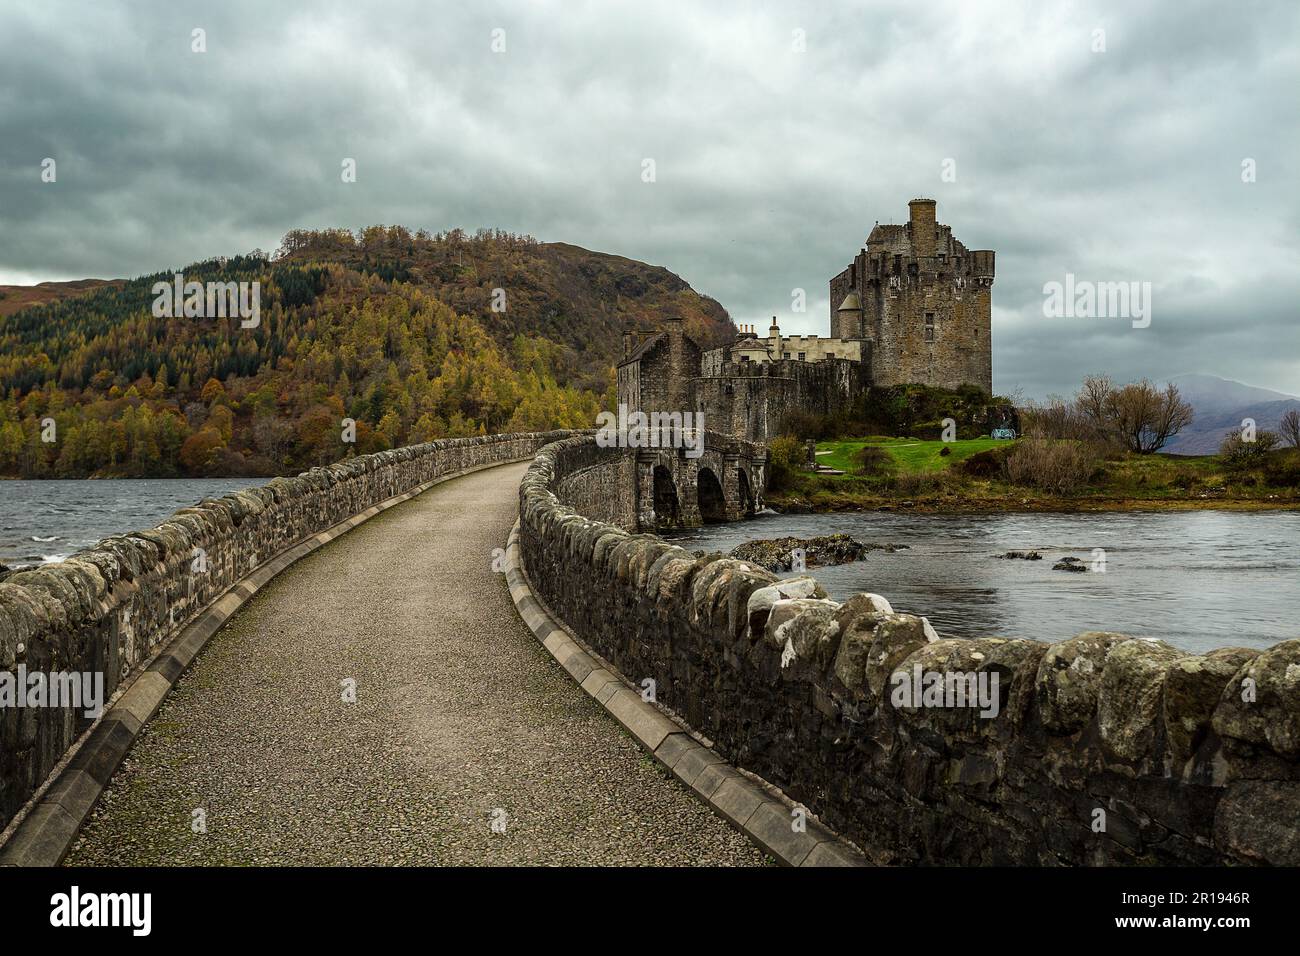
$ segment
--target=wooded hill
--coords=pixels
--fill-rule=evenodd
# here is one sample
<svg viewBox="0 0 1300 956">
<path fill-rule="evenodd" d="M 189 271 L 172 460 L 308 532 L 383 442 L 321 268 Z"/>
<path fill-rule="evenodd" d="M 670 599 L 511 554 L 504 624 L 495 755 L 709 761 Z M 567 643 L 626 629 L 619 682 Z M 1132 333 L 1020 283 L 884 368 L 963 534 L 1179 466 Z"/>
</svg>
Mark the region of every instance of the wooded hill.
<svg viewBox="0 0 1300 956">
<path fill-rule="evenodd" d="M 654 324 L 676 314 L 704 347 L 723 341 L 732 326 L 724 309 L 663 268 L 561 244 L 497 232 L 427 234 L 380 226 L 361 230 L 291 231 L 274 257 L 256 252 L 103 286 L 0 318 L 0 475 L 29 477 L 253 475 L 285 474 L 346 457 L 431 439 L 504 431 L 593 426 L 598 410 L 612 406 L 613 379 L 624 323 Z M 260 324 L 242 329 L 238 318 L 155 318 L 153 284 L 169 282 L 178 270 L 187 282 L 260 282 Z M 356 442 L 343 442 L 344 418 L 355 419 Z"/>
</svg>

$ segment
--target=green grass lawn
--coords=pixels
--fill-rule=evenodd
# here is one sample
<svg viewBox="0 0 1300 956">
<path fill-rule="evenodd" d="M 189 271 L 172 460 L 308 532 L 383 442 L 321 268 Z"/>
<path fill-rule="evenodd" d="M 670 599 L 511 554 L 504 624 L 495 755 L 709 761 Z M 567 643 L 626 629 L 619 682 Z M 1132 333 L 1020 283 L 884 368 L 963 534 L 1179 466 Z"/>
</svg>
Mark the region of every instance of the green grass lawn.
<svg viewBox="0 0 1300 956">
<path fill-rule="evenodd" d="M 1225 472 L 1221 461 L 1215 456 L 1194 456 L 1180 457 L 1157 454 L 1147 455 L 1127 455 L 1120 459 L 1107 460 L 1102 466 L 1100 483 L 1108 493 L 1137 497 L 1183 497 L 1191 488 L 1222 487 L 1235 483 L 1234 476 Z"/>
<path fill-rule="evenodd" d="M 849 476 L 855 472 L 852 455 L 867 444 L 885 448 L 896 463 L 899 474 L 937 472 L 974 454 L 1010 442 L 986 437 L 982 438 L 949 442 L 900 438 L 873 437 L 868 439 L 818 442 L 818 452 L 830 451 L 830 454 L 819 455 L 817 461 L 824 466 L 845 471 Z M 946 456 L 941 455 L 941 450 L 946 447 L 951 453 Z"/>
<path fill-rule="evenodd" d="M 984 438 L 950 442 L 877 436 L 818 442 L 818 464 L 844 472 L 840 475 L 812 474 L 800 466 L 783 466 L 781 482 L 768 489 L 768 500 L 779 510 L 831 512 L 902 505 L 928 511 L 961 510 L 1121 510 L 1138 507 L 1183 510 L 1187 508 L 1295 508 L 1300 506 L 1300 451 L 1288 449 L 1272 453 L 1267 466 L 1245 470 L 1229 468 L 1218 455 L 1187 457 L 1097 451 L 1096 461 L 1085 482 L 1066 492 L 1043 491 L 1032 479 L 1013 483 L 1002 468 L 972 476 L 955 467 L 979 452 L 1011 447 L 1013 442 Z M 858 474 L 852 456 L 867 445 L 885 450 L 892 466 L 874 474 Z"/>
</svg>

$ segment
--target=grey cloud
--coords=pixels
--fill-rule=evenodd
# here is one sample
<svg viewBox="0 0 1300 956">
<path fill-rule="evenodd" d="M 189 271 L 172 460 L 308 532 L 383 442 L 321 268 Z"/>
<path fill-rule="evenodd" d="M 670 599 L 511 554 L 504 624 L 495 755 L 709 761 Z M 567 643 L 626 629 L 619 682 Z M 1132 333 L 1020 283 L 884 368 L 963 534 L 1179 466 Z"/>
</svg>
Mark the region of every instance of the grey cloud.
<svg viewBox="0 0 1300 956">
<path fill-rule="evenodd" d="M 997 249 L 999 274 L 994 290 L 995 387 L 1034 396 L 1070 390 L 1089 371 L 1158 378 L 1199 369 L 1289 392 L 1300 392 L 1300 325 L 1295 321 L 1300 200 L 1294 187 L 1300 111 L 1293 46 L 1300 16 L 1293 4 L 971 4 L 960 2 L 830 4 L 556 3 L 220 4 L 139 3 L 127 8 L 57 2 L 0 12 L 0 279 L 136 275 L 218 254 L 273 247 L 288 228 L 400 222 L 415 228 L 501 227 L 668 266 L 744 321 L 825 334 L 828 323 L 827 280 L 851 259 L 875 221 L 901 221 L 913 195 L 938 198 L 940 216 L 968 246 Z M 1070 272 L 1083 279 L 1151 281 L 1156 292 L 1153 328 L 1134 331 L 1121 321 L 1045 320 L 1041 286 Z M 42 157 L 59 160 L 59 183 L 38 182 Z M 190 53 L 190 30 L 207 29 L 209 53 Z M 357 158 L 358 183 L 339 182 L 342 158 Z M 507 53 L 493 55 L 488 46 L 493 28 L 506 29 Z M 791 289 L 806 289 L 809 312 L 791 314 Z M 1242 158 L 1258 161 L 1259 182 L 1240 182 Z M 642 159 L 656 159 L 658 182 L 640 182 Z M 1107 52 L 1091 53 L 1092 30 L 1106 29 Z M 943 159 L 957 161 L 957 182 L 940 181 Z M 807 53 L 792 51 L 793 30 L 806 32 Z"/>
</svg>

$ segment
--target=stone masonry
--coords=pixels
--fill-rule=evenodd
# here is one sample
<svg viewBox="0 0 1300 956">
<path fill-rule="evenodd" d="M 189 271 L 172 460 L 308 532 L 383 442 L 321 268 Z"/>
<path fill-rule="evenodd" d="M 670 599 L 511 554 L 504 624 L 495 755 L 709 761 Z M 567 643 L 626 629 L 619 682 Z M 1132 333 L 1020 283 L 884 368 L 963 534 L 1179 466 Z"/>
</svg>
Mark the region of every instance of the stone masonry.
<svg viewBox="0 0 1300 956">
<path fill-rule="evenodd" d="M 806 361 L 780 359 L 763 362 L 734 360 L 726 347 L 703 352 L 683 330 L 681 320 L 669 320 L 662 330 L 627 330 L 624 339 L 624 357 L 617 369 L 617 401 L 630 412 L 696 413 L 702 415 L 705 429 L 720 432 L 748 442 L 765 442 L 780 434 L 786 415 L 795 409 L 827 414 L 852 403 L 870 383 L 869 362 L 841 358 Z"/>
<path fill-rule="evenodd" d="M 651 535 L 632 534 L 574 509 L 590 439 L 572 438 L 543 448 L 520 485 L 520 547 L 532 587 L 575 634 L 632 680 L 655 679 L 657 699 L 712 741 L 718 753 L 778 786 L 880 862 L 907 864 L 1249 864 L 1300 865 L 1300 640 L 1286 640 L 1267 650 L 1225 648 L 1201 655 L 1120 634 L 1091 632 L 1053 645 L 1027 638 L 941 639 L 923 618 L 895 612 L 881 596 L 861 594 L 842 604 L 828 599 L 812 577 L 780 580 L 759 567 L 714 555 L 700 557 Z M 998 676 L 997 714 L 983 718 L 975 708 L 896 701 L 897 678 L 915 673 Z"/>
<path fill-rule="evenodd" d="M 634 451 L 599 447 L 594 441 L 580 445 L 569 453 L 567 473 L 559 480 L 560 492 L 576 509 L 631 532 L 696 527 L 703 523 L 740 520 L 761 510 L 767 477 L 766 448 L 714 432 L 705 432 L 703 453 L 695 459 L 676 449 L 643 448 Z"/>
</svg>

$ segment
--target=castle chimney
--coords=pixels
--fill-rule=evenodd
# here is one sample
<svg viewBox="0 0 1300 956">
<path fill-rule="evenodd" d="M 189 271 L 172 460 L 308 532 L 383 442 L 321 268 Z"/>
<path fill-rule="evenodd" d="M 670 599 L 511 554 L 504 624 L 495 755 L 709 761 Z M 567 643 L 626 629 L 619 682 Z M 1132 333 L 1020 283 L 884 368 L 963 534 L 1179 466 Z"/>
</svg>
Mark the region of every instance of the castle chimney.
<svg viewBox="0 0 1300 956">
<path fill-rule="evenodd" d="M 935 255 L 936 237 L 936 200 L 919 198 L 909 202 L 911 240 L 914 255 L 918 257 L 929 257 Z"/>
</svg>

